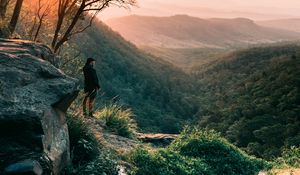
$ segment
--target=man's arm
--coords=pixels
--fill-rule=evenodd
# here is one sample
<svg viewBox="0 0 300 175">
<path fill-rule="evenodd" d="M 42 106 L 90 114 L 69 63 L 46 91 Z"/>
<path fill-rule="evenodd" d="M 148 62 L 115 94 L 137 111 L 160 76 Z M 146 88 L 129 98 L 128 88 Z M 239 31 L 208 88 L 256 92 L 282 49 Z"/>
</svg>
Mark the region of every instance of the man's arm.
<svg viewBox="0 0 300 175">
<path fill-rule="evenodd" d="M 96 71 L 97 70 L 92 69 L 92 79 L 95 86 L 99 89 L 100 87 L 98 77 Z"/>
</svg>

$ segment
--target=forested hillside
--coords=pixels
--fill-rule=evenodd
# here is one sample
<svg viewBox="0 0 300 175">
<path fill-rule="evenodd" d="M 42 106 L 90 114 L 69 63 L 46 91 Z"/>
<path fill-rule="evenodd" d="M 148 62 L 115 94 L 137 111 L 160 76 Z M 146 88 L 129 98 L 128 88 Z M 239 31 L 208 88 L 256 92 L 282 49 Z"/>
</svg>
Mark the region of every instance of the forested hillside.
<svg viewBox="0 0 300 175">
<path fill-rule="evenodd" d="M 222 132 L 228 139 L 237 145 L 256 155 L 267 158 L 271 158 L 280 154 L 280 150 L 283 146 L 300 145 L 300 88 L 300 46 L 296 44 L 255 48 L 233 53 L 223 58 L 219 61 L 201 68 L 195 68 L 194 76 L 197 80 L 198 92 L 200 103 L 200 108 L 197 119 L 201 127 L 206 127 L 215 129 Z"/>
</svg>

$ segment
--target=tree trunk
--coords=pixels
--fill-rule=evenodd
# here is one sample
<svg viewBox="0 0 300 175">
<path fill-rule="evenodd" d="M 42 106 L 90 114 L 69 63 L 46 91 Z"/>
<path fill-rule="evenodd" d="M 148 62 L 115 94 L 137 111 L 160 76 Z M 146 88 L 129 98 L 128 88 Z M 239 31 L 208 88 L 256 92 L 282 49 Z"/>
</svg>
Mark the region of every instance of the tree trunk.
<svg viewBox="0 0 300 175">
<path fill-rule="evenodd" d="M 71 23 L 64 34 L 62 38 L 58 41 L 54 47 L 54 52 L 56 53 L 61 46 L 67 41 L 68 41 L 70 35 L 72 31 L 79 19 L 81 14 L 82 14 L 85 7 L 83 2 L 82 4 L 79 8 L 73 19 Z"/>
<path fill-rule="evenodd" d="M 17 0 L 14 10 L 9 26 L 10 33 L 13 34 L 15 30 L 18 20 L 21 10 L 23 2 L 23 0 Z"/>
<path fill-rule="evenodd" d="M 60 31 L 63 23 L 64 15 L 63 13 L 63 15 L 59 15 L 58 18 L 58 19 L 55 30 L 54 36 L 52 42 L 51 47 L 54 48 L 57 42 L 57 41 L 59 34 Z"/>
<path fill-rule="evenodd" d="M 5 18 L 7 6 L 9 1 L 7 0 L 0 0 L 0 16 L 2 20 Z"/>
<path fill-rule="evenodd" d="M 52 49 L 54 49 L 54 48 L 57 43 L 58 37 L 63 24 L 67 9 L 68 5 L 67 7 L 69 1 L 58 0 L 60 1 L 57 2 L 59 2 L 58 9 L 58 19 L 57 21 L 55 30 L 51 45 Z"/>
</svg>

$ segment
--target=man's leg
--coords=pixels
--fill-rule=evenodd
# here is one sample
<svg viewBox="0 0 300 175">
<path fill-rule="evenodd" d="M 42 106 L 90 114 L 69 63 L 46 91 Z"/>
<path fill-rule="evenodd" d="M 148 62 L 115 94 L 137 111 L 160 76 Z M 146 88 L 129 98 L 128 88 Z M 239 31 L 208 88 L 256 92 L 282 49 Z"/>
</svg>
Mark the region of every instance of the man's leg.
<svg viewBox="0 0 300 175">
<path fill-rule="evenodd" d="M 83 103 L 83 115 L 86 116 L 88 115 L 87 108 L 87 103 L 89 100 L 89 93 L 87 93 L 84 98 Z"/>
<path fill-rule="evenodd" d="M 94 102 L 97 94 L 97 92 L 95 89 L 89 96 L 89 100 L 88 104 L 89 106 L 89 115 L 90 117 L 94 117 L 93 114 L 94 110 L 93 112 L 94 108 L 93 110 L 94 106 Z"/>
</svg>

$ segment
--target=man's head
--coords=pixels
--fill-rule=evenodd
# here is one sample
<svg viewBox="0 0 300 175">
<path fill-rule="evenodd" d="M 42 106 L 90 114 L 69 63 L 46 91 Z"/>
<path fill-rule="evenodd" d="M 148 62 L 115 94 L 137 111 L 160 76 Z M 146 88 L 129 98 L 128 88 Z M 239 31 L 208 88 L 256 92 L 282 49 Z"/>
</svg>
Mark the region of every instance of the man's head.
<svg viewBox="0 0 300 175">
<path fill-rule="evenodd" d="M 96 62 L 96 60 L 92 58 L 88 58 L 86 62 L 86 65 L 89 65 L 94 66 Z"/>
</svg>

